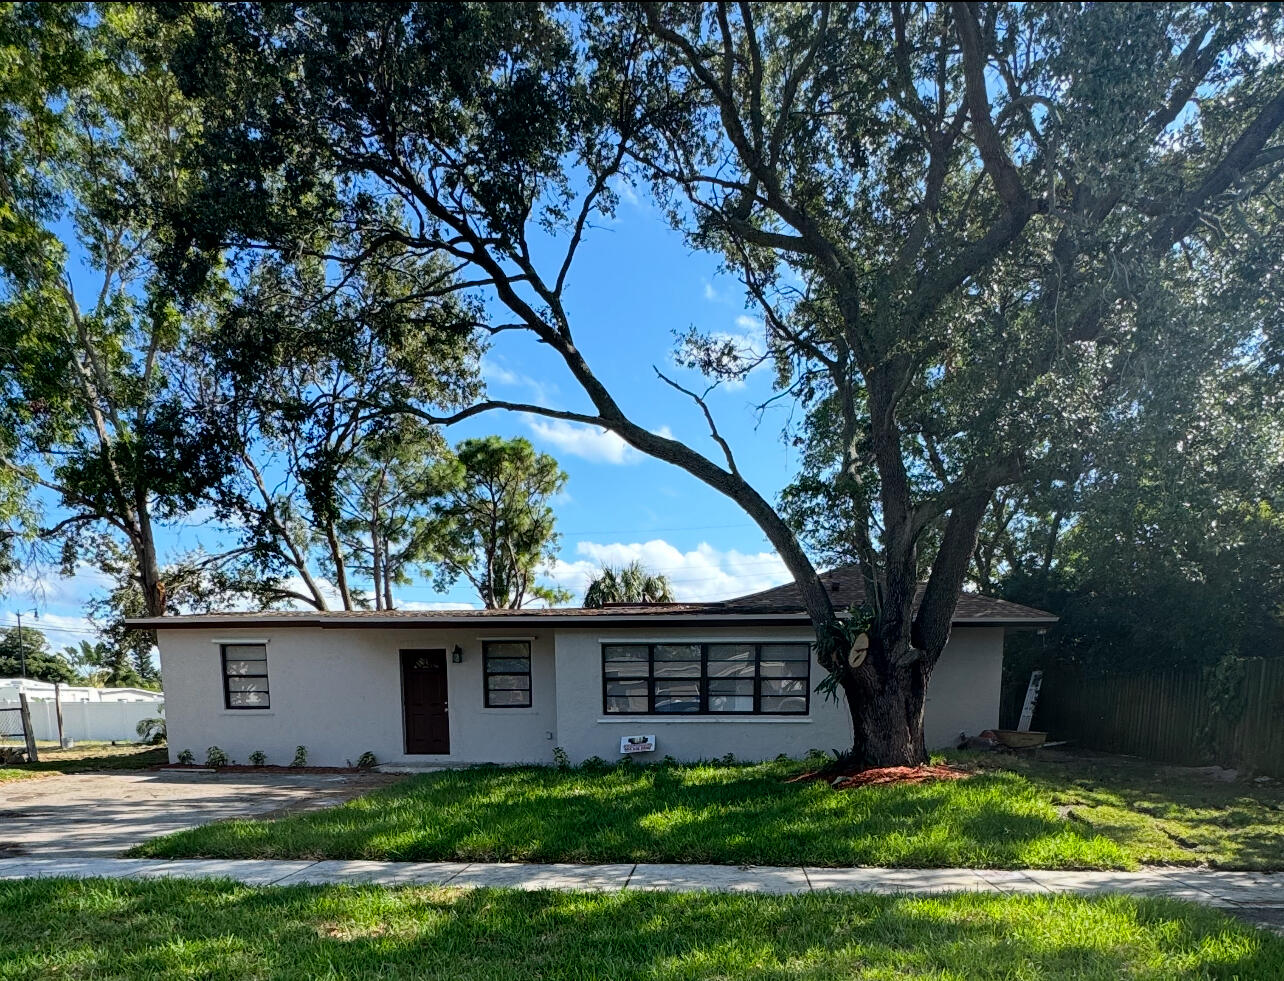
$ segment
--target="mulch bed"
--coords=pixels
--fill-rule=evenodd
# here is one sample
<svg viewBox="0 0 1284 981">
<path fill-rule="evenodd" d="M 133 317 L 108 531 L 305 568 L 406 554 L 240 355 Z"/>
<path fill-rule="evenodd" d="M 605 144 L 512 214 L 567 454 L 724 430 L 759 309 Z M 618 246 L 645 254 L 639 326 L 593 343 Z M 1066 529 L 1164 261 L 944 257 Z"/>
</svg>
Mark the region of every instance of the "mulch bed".
<svg viewBox="0 0 1284 981">
<path fill-rule="evenodd" d="M 971 777 L 972 772 L 945 765 L 922 765 L 918 766 L 897 766 L 856 770 L 845 770 L 841 767 L 833 766 L 795 776 L 786 782 L 792 783 L 813 780 L 824 780 L 837 790 L 853 789 L 866 786 L 896 784 L 918 784 L 942 780 L 956 780 Z"/>
<path fill-rule="evenodd" d="M 152 768 L 157 770 L 172 771 L 211 771 L 235 773 L 326 774 L 364 774 L 374 772 L 366 769 L 343 767 L 263 765 L 259 766 L 238 764 L 215 767 L 206 766 L 202 764 L 167 764 Z"/>
</svg>

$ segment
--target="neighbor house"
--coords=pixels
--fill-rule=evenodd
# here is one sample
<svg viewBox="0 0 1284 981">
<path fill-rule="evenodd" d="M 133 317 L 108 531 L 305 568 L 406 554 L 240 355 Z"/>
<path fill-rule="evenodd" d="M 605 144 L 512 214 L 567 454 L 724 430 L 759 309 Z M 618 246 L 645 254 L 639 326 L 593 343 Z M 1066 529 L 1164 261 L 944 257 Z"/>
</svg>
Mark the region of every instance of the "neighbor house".
<svg viewBox="0 0 1284 981">
<path fill-rule="evenodd" d="M 552 763 L 556 746 L 577 762 L 589 757 L 619 758 L 624 746 L 685 759 L 733 756 L 751 760 L 850 746 L 851 732 L 847 708 L 813 690 L 826 673 L 815 660 L 812 629 L 793 584 L 726 601 L 552 609 L 221 613 L 131 620 L 131 626 L 156 629 L 164 680 L 171 759 L 187 748 L 200 760 L 211 745 L 243 762 L 258 749 L 273 763 L 289 763 L 297 745 L 305 745 L 312 765 L 343 765 L 369 751 L 383 764 Z M 930 747 L 948 746 L 960 734 L 997 726 L 1005 631 L 1043 627 L 1056 621 L 1049 613 L 968 592 L 960 597 L 950 641 L 929 683 L 925 730 Z M 822 576 L 837 609 L 862 600 L 861 577 L 849 567 Z"/>
</svg>

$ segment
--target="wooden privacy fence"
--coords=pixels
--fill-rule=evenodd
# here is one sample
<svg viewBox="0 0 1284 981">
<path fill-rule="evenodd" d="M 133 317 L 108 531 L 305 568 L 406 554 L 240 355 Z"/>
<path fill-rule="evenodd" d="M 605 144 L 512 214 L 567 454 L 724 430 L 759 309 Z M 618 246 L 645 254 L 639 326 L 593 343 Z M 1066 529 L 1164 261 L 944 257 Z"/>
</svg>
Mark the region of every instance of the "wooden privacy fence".
<svg viewBox="0 0 1284 981">
<path fill-rule="evenodd" d="M 1134 755 L 1158 761 L 1178 763 L 1214 763 L 1284 778 L 1284 658 L 1236 660 L 1230 684 L 1198 668 L 1131 676 L 1094 676 L 1067 667 L 1050 666 L 1046 671 L 1033 727 L 1050 732 L 1050 739 L 1068 739 L 1085 748 Z"/>
</svg>

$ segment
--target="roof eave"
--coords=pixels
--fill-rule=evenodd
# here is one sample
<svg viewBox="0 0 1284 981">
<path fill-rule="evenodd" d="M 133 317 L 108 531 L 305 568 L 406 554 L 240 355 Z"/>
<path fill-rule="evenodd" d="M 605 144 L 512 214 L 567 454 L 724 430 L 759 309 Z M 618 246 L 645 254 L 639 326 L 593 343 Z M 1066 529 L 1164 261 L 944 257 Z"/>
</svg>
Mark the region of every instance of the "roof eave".
<svg viewBox="0 0 1284 981">
<path fill-rule="evenodd" d="M 671 624 L 686 626 L 733 626 L 747 623 L 760 626 L 804 626 L 810 623 L 809 616 L 799 613 L 748 614 L 744 613 L 724 614 L 690 613 L 686 614 L 563 616 L 546 614 L 535 616 L 442 616 L 430 618 L 317 615 L 303 614 L 297 617 L 220 617 L 216 615 L 126 619 L 126 626 L 131 629 L 257 629 L 291 627 L 308 627 L 324 629 L 380 628 L 387 629 L 431 629 L 469 627 L 503 628 L 547 626 L 566 627 L 650 627 Z M 952 627 L 1037 627 L 1056 624 L 1058 617 L 971 617 L 952 621 Z"/>
</svg>

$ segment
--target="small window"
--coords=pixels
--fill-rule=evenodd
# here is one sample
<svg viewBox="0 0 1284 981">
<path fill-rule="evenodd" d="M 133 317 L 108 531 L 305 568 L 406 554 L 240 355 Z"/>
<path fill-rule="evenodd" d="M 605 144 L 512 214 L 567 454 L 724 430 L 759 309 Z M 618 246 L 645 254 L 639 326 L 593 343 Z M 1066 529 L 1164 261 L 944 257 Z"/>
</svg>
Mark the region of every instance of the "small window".
<svg viewBox="0 0 1284 981">
<path fill-rule="evenodd" d="M 270 709 L 266 646 L 261 644 L 228 644 L 221 647 L 225 703 L 226 709 Z"/>
<path fill-rule="evenodd" d="M 483 647 L 485 707 L 506 708 L 528 707 L 532 705 L 531 694 L 530 646 L 528 641 L 483 641 Z"/>
</svg>

